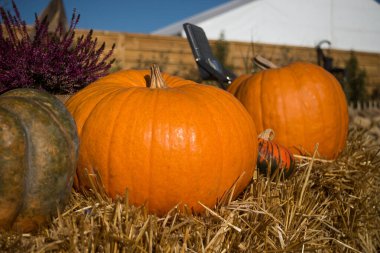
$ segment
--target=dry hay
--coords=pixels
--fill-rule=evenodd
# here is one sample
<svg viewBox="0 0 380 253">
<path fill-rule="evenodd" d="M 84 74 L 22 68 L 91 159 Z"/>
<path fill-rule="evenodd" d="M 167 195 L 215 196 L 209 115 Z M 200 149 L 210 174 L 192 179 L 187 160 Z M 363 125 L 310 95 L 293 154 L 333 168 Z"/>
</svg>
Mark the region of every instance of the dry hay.
<svg viewBox="0 0 380 253">
<path fill-rule="evenodd" d="M 380 162 L 378 154 L 378 146 L 367 146 L 366 141 L 366 133 L 362 131 L 351 131 L 347 148 L 335 162 L 300 157 L 296 174 L 289 180 L 268 179 L 258 175 L 236 201 L 231 201 L 227 195 L 214 209 L 208 209 L 203 216 L 181 213 L 175 208 L 165 217 L 150 216 L 143 207 L 128 206 L 127 196 L 112 202 L 101 193 L 91 193 L 84 195 L 73 192 L 69 207 L 46 228 L 42 228 L 37 234 L 17 234 L 4 232 L 0 234 L 0 252 L 7 252 L 380 252 Z"/>
</svg>

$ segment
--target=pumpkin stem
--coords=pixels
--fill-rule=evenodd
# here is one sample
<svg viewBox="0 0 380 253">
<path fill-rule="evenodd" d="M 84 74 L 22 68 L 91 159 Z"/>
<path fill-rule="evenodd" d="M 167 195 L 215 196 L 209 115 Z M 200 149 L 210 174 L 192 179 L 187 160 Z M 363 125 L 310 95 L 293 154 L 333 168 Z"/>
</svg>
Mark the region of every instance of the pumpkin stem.
<svg viewBox="0 0 380 253">
<path fill-rule="evenodd" d="M 268 141 L 272 141 L 274 139 L 275 135 L 275 134 L 274 130 L 270 129 L 267 129 L 265 130 L 259 134 L 258 138 L 264 139 L 264 140 Z"/>
<path fill-rule="evenodd" d="M 167 88 L 167 85 L 164 80 L 161 73 L 158 65 L 154 64 L 153 64 L 150 69 L 151 70 L 150 81 L 150 86 L 148 86 L 152 89 L 161 88 Z"/>
<path fill-rule="evenodd" d="M 278 68 L 278 66 L 274 64 L 274 63 L 263 57 L 259 55 L 257 55 L 254 59 L 253 61 L 259 68 L 263 70 L 272 69 Z"/>
</svg>

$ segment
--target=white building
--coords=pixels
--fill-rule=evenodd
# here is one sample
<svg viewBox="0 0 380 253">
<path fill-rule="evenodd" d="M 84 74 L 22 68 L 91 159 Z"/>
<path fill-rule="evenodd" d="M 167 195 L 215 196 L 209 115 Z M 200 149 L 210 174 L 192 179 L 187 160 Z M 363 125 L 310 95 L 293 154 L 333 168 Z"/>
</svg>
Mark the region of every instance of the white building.
<svg viewBox="0 0 380 253">
<path fill-rule="evenodd" d="M 219 39 L 223 32 L 225 40 L 297 46 L 315 47 L 321 40 L 329 40 L 332 48 L 336 49 L 380 53 L 380 2 L 375 0 L 233 0 L 224 4 L 180 21 L 153 32 L 153 34 L 168 35 L 185 35 L 182 28 L 182 24 L 188 22 L 202 27 L 209 39 Z"/>
</svg>

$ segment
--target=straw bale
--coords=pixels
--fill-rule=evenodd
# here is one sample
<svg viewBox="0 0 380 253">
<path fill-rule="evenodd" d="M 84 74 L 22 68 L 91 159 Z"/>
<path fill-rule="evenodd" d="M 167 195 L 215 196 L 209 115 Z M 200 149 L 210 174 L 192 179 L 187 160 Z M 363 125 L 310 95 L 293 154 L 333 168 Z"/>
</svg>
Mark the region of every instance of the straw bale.
<svg viewBox="0 0 380 253">
<path fill-rule="evenodd" d="M 73 191 L 70 203 L 65 210 L 46 227 L 33 234 L 20 234 L 4 231 L 0 233 L 0 252 L 191 252 L 380 252 L 380 165 L 379 146 L 370 144 L 366 141 L 368 133 L 363 130 L 351 130 L 347 147 L 336 161 L 328 161 L 310 157 L 297 156 L 297 169 L 295 175 L 286 181 L 282 175 L 276 175 L 269 179 L 259 174 L 254 177 L 248 187 L 236 200 L 232 200 L 228 194 L 213 208 L 207 208 L 204 215 L 193 215 L 189 209 L 181 212 L 175 207 L 164 218 L 148 214 L 145 208 L 128 205 L 128 193 L 122 198 L 112 201 L 102 192 L 88 192 L 84 194 Z"/>
</svg>

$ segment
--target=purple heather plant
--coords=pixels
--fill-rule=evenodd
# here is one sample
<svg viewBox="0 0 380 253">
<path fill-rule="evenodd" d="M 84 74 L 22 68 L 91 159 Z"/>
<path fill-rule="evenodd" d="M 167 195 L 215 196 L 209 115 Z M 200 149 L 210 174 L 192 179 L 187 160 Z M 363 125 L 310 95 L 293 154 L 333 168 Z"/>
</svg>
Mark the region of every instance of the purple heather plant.
<svg viewBox="0 0 380 253">
<path fill-rule="evenodd" d="M 75 28 L 79 21 L 80 15 L 74 9 L 69 28 L 67 31 L 63 31 L 62 26 L 58 26 L 54 32 L 48 32 L 49 23 L 46 18 L 41 21 L 35 14 L 35 23 L 33 33 L 28 33 L 26 22 L 22 20 L 16 5 L 12 0 L 14 15 L 0 6 L 0 16 L 2 20 L 0 23 L 0 94 L 5 91 L 16 88 L 33 88 L 45 90 L 52 94 L 72 94 L 86 86 L 97 79 L 107 74 L 114 60 L 110 58 L 113 52 L 115 44 L 108 53 L 103 55 L 105 48 L 105 42 L 97 49 L 97 38 L 92 38 L 93 32 L 91 29 L 86 36 L 83 35 L 75 39 Z"/>
</svg>

